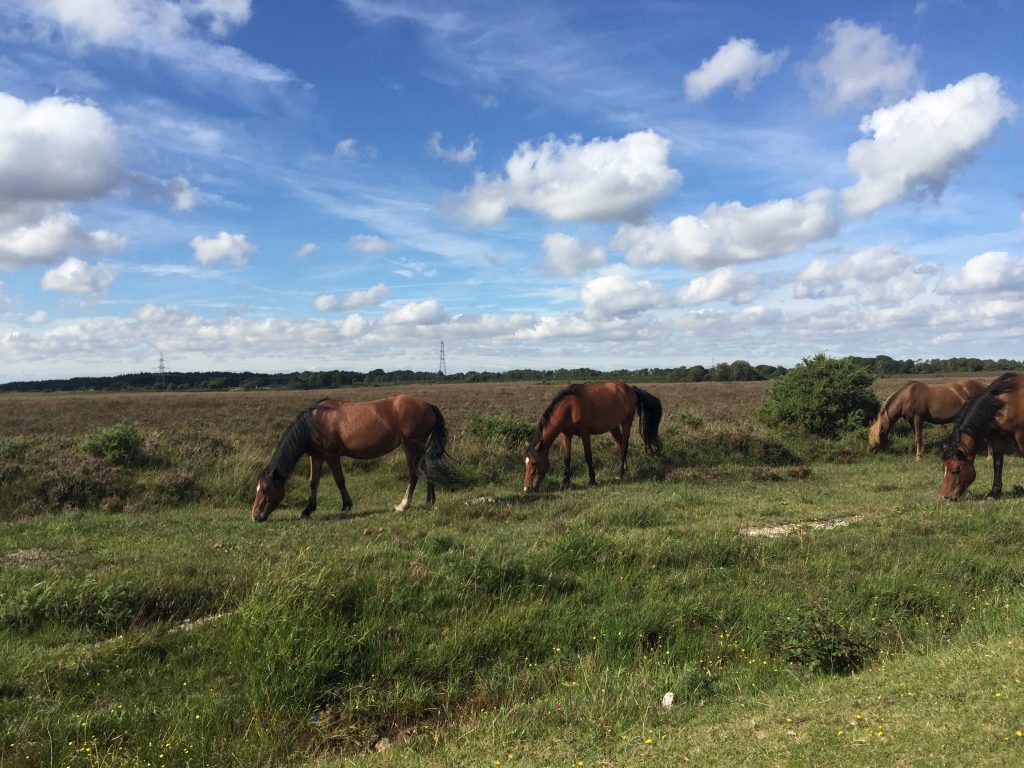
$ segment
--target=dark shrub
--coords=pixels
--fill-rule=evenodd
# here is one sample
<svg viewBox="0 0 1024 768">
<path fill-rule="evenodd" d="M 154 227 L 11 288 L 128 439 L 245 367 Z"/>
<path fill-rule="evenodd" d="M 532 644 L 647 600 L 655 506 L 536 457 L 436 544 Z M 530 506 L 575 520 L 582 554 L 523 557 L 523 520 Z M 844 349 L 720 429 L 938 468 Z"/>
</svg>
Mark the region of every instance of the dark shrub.
<svg viewBox="0 0 1024 768">
<path fill-rule="evenodd" d="M 805 358 L 802 363 L 772 384 L 758 413 L 761 419 L 772 425 L 791 424 L 813 435 L 824 437 L 834 437 L 843 432 L 866 425 L 878 410 L 879 401 L 870 388 L 873 378 L 866 370 L 855 366 L 850 358 L 832 359 L 820 353 L 812 358 Z"/>
<path fill-rule="evenodd" d="M 120 423 L 111 426 L 93 431 L 86 438 L 82 445 L 83 450 L 90 455 L 103 460 L 111 465 L 121 467 L 131 467 L 141 465 L 143 457 L 142 445 L 143 441 L 141 436 L 135 428 L 125 423 Z"/>
<path fill-rule="evenodd" d="M 535 430 L 535 425 L 526 422 L 518 421 L 506 414 L 501 415 L 473 416 L 466 427 L 467 433 L 509 448 L 520 448 L 531 438 Z"/>
</svg>

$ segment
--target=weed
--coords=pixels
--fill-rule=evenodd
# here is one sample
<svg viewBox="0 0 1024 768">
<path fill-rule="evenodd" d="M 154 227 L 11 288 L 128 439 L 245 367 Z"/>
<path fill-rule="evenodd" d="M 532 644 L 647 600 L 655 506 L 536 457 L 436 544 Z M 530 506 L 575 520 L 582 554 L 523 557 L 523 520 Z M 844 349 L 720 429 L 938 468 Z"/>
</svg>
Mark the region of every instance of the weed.
<svg viewBox="0 0 1024 768">
<path fill-rule="evenodd" d="M 112 466 L 129 468 L 142 464 L 143 454 L 142 448 L 143 440 L 136 428 L 122 422 L 114 425 L 93 431 L 88 434 L 82 444 L 82 448 L 87 454 L 101 459 Z"/>
</svg>

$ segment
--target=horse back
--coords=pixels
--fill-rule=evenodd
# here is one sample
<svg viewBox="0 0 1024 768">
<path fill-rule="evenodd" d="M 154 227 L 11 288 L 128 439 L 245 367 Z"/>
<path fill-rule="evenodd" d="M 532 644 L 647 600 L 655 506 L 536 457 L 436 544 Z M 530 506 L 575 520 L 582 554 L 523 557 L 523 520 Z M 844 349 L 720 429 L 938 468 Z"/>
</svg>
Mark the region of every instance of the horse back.
<svg viewBox="0 0 1024 768">
<path fill-rule="evenodd" d="M 318 423 L 319 451 L 322 455 L 341 455 L 356 458 L 378 458 L 397 448 L 405 440 L 425 440 L 434 425 L 435 415 L 429 403 L 413 396 L 400 395 L 395 397 L 371 401 L 351 402 L 329 400 L 321 401 L 314 413 Z"/>
<path fill-rule="evenodd" d="M 579 432 L 586 432 L 590 434 L 600 434 L 609 432 L 618 427 L 636 411 L 636 396 L 633 389 L 619 380 L 584 384 L 576 398 L 577 402 L 573 409 L 573 422 Z"/>
</svg>

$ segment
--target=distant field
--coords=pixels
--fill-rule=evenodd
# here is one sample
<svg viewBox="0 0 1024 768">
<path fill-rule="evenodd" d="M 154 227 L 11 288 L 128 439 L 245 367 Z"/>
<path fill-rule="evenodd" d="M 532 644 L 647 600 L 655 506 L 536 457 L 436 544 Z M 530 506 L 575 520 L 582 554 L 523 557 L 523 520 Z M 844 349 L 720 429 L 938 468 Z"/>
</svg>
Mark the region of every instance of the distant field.
<svg viewBox="0 0 1024 768">
<path fill-rule="evenodd" d="M 1018 490 L 996 504 L 980 501 L 991 473 L 983 464 L 967 502 L 940 504 L 937 451 L 949 427 L 929 427 L 926 460 L 913 462 L 910 435 L 899 430 L 888 452 L 867 457 L 861 432 L 835 443 L 765 430 L 752 417 L 769 383 L 643 384 L 664 401 L 663 456 L 644 456 L 634 435 L 628 478 L 616 483 L 611 438 L 595 440 L 599 487 L 588 489 L 578 445 L 575 489 L 560 494 L 551 475 L 541 495 L 523 497 L 521 447 L 506 428 L 532 425 L 562 382 L 362 388 L 333 391 L 1 396 L 0 417 L 0 766 L 446 765 L 1016 765 L 1024 762 L 1024 634 L 1024 493 Z M 298 519 L 305 497 L 304 462 L 297 467 L 284 505 L 262 526 L 248 520 L 256 473 L 297 411 L 322 396 L 369 400 L 400 392 L 421 395 L 443 409 L 463 482 L 426 511 L 420 489 L 408 514 L 391 511 L 405 489 L 401 457 L 345 465 L 355 513 L 342 520 L 339 495 L 329 477 L 321 482 L 320 509 L 310 521 Z M 111 466 L 81 448 L 88 435 L 122 422 L 142 436 L 141 456 L 131 466 Z M 1024 484 L 1024 461 L 1007 459 L 1006 487 Z M 882 400 L 903 381 L 890 378 L 874 385 Z"/>
</svg>

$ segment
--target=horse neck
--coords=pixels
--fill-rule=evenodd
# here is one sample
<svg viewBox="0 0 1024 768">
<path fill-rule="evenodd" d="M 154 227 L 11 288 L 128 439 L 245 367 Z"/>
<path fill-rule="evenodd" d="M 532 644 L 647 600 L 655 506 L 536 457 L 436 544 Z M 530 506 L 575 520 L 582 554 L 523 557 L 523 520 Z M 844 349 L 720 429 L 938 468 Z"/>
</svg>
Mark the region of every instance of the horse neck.
<svg viewBox="0 0 1024 768">
<path fill-rule="evenodd" d="M 280 474 L 287 478 L 292 472 L 300 457 L 308 451 L 310 444 L 311 432 L 314 427 L 312 414 L 308 410 L 299 415 L 286 430 L 279 442 L 272 457 L 268 463 L 269 468 L 277 469 Z"/>
<path fill-rule="evenodd" d="M 966 432 L 961 432 L 958 439 L 958 445 L 964 449 L 964 452 L 972 462 L 978 451 L 979 445 L 979 441 L 975 439 L 972 435 Z"/>
<path fill-rule="evenodd" d="M 567 423 L 571 409 L 571 403 L 567 402 L 571 398 L 567 397 L 559 401 L 552 409 L 547 419 L 539 424 L 535 438 L 537 450 L 545 454 L 550 450 L 551 446 L 557 438 L 567 427 Z"/>
</svg>

